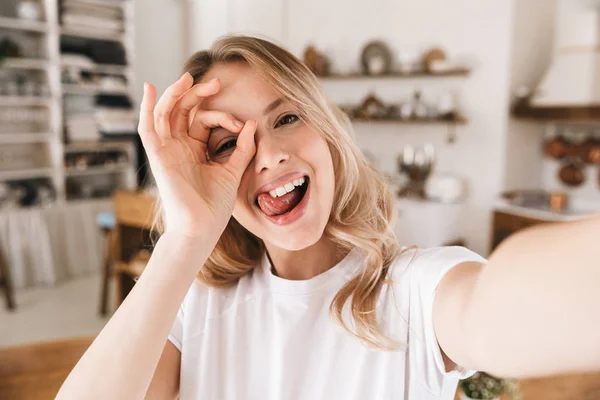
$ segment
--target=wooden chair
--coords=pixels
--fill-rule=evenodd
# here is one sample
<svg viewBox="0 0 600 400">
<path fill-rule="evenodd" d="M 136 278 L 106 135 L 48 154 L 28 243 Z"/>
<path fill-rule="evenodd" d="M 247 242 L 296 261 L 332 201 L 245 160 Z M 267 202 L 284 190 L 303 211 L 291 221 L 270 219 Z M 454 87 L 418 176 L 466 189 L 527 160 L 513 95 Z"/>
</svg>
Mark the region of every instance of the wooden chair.
<svg viewBox="0 0 600 400">
<path fill-rule="evenodd" d="M 105 315 L 107 311 L 108 288 L 111 277 L 116 278 L 116 302 L 118 307 L 133 287 L 137 278 L 141 275 L 149 257 L 152 246 L 151 230 L 154 217 L 154 207 L 155 199 L 152 195 L 142 192 L 118 191 L 113 194 L 114 226 L 107 236 L 101 294 L 101 314 Z"/>
<path fill-rule="evenodd" d="M 2 254 L 0 252 L 0 289 L 3 289 L 6 301 L 6 305 L 7 309 L 13 311 L 16 307 L 14 297 L 14 293 L 9 268 Z"/>
</svg>

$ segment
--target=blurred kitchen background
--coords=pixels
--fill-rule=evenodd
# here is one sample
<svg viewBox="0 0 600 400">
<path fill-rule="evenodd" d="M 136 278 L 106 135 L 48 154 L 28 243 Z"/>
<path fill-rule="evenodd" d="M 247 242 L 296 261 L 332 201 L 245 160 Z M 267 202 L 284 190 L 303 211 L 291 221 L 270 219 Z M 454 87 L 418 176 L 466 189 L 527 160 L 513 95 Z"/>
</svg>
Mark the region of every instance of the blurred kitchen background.
<svg viewBox="0 0 600 400">
<path fill-rule="evenodd" d="M 386 175 L 397 197 L 400 213 L 396 231 L 401 244 L 425 246 L 461 244 L 485 256 L 511 233 L 535 224 L 584 218 L 600 210 L 600 0 L 375 0 L 367 2 L 305 0 L 2 0 L 0 7 L 0 296 L 0 348 L 25 352 L 32 343 L 60 343 L 67 338 L 83 337 L 79 347 L 83 350 L 131 288 L 151 250 L 150 225 L 153 194 L 146 191 L 149 181 L 144 154 L 136 134 L 138 108 L 144 82 L 155 83 L 160 93 L 179 77 L 184 60 L 195 51 L 206 48 L 223 33 L 245 33 L 263 36 L 284 45 L 319 74 L 328 95 L 352 117 L 358 143 L 372 163 Z M 10 393 L 12 370 L 0 368 L 0 393 Z M 40 389 L 52 393 L 58 381 Z"/>
</svg>

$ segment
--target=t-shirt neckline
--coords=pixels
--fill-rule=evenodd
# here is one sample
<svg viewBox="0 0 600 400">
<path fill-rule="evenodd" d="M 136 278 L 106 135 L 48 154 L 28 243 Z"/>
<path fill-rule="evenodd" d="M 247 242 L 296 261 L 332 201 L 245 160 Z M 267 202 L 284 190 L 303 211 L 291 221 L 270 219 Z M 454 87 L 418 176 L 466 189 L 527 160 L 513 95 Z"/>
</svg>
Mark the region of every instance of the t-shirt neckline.
<svg viewBox="0 0 600 400">
<path fill-rule="evenodd" d="M 341 261 L 326 271 L 312 278 L 305 280 L 290 280 L 279 277 L 273 274 L 272 269 L 272 265 L 265 250 L 262 257 L 262 270 L 268 280 L 270 292 L 289 295 L 308 295 L 326 287 L 333 283 L 351 278 L 361 265 L 361 253 L 358 248 L 353 247 Z"/>
</svg>

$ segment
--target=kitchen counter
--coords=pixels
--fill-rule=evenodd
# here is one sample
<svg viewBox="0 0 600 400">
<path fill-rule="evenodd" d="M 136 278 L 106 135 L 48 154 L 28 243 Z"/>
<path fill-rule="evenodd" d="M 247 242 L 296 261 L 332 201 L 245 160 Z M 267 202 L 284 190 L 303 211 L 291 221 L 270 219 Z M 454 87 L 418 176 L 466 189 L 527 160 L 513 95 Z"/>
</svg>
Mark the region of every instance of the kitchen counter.
<svg viewBox="0 0 600 400">
<path fill-rule="evenodd" d="M 600 204 L 594 204 L 590 202 L 571 200 L 571 205 L 570 209 L 562 213 L 553 212 L 549 210 L 540 208 L 526 207 L 514 205 L 503 199 L 498 199 L 494 206 L 494 210 L 524 217 L 552 222 L 571 221 L 588 218 L 594 215 L 600 214 Z"/>
</svg>

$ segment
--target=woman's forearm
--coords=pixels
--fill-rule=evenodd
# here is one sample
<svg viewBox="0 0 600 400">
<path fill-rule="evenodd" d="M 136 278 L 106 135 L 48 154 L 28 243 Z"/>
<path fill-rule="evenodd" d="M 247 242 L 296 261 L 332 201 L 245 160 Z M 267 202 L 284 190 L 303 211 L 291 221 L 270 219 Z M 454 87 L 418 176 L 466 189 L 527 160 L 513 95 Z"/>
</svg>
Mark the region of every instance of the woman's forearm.
<svg viewBox="0 0 600 400">
<path fill-rule="evenodd" d="M 183 239 L 165 234 L 158 241 L 151 258 L 142 275 L 131 292 L 89 348 L 73 370 L 61 388 L 57 399 L 143 399 L 150 383 L 166 340 L 180 306 L 199 269 L 207 259 L 217 242 L 217 237 L 211 236 L 198 240 Z"/>
<path fill-rule="evenodd" d="M 529 376 L 587 370 L 600 370 L 600 216 L 576 222 L 540 226 L 515 234 L 508 239 L 490 256 L 489 263 L 480 274 L 465 313 L 465 331 L 470 337 L 475 357 L 481 369 L 504 376 Z"/>
</svg>

